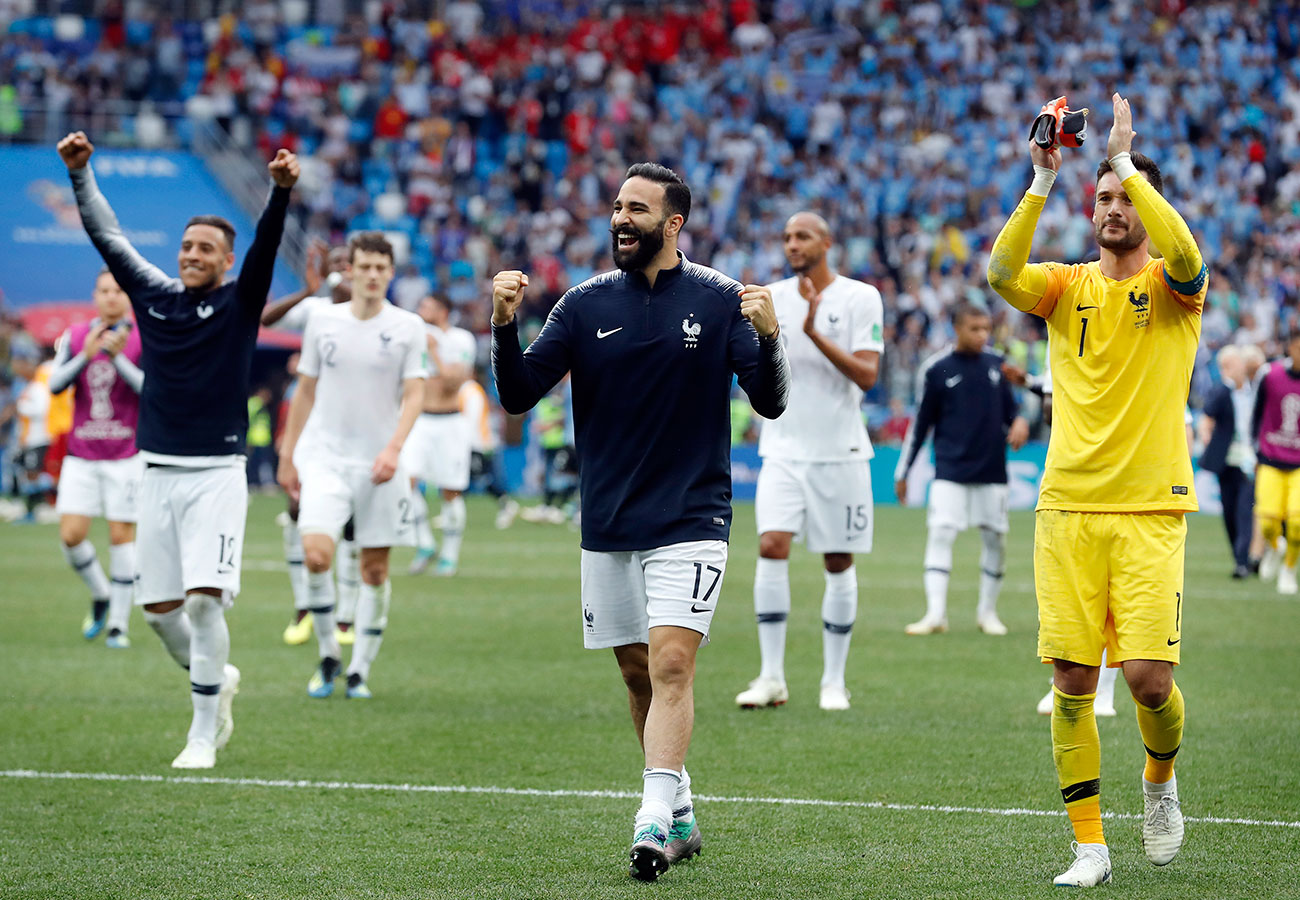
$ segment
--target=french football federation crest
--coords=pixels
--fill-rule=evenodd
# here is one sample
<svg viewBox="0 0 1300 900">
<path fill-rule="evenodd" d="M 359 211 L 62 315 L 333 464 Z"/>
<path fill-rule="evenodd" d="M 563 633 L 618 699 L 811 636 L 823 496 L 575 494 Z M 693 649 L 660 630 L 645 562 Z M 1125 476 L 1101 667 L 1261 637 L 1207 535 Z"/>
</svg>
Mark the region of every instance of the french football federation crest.
<svg viewBox="0 0 1300 900">
<path fill-rule="evenodd" d="M 694 348 L 698 345 L 699 337 L 702 327 L 700 323 L 693 323 L 690 321 L 694 315 L 692 312 L 689 317 L 682 320 L 682 329 L 685 335 L 684 340 L 684 346 L 687 348 Z"/>
</svg>

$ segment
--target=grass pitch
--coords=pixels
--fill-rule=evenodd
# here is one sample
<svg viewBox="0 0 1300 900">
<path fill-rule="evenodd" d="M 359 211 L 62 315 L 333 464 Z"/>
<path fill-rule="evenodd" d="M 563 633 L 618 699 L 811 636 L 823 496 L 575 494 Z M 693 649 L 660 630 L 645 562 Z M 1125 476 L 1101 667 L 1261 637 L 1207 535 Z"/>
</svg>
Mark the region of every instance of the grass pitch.
<svg viewBox="0 0 1300 900">
<path fill-rule="evenodd" d="M 61 558 L 54 527 L 0 526 L 0 771 L 0 898 L 596 898 L 1003 898 L 1055 896 L 1050 881 L 1072 858 L 1051 764 L 1047 719 L 1033 713 L 1050 674 L 1035 658 L 1030 513 L 1014 514 L 1001 613 L 1012 635 L 991 639 L 974 630 L 978 537 L 969 533 L 958 542 L 947 636 L 907 638 L 902 626 L 920 616 L 924 511 L 878 509 L 874 554 L 858 559 L 861 605 L 848 669 L 853 710 L 831 715 L 816 708 L 821 661 L 819 560 L 798 548 L 791 569 L 794 603 L 786 661 L 792 701 L 780 710 L 739 711 L 731 700 L 758 671 L 751 592 L 755 544 L 752 506 L 738 507 L 730 563 L 710 645 L 699 657 L 696 730 L 689 760 L 705 842 L 703 855 L 645 886 L 624 874 L 641 764 L 612 653 L 581 650 L 577 535 L 564 528 L 522 524 L 498 533 L 488 503 L 473 499 L 460 575 L 452 579 L 396 575 L 389 631 L 371 678 L 373 701 L 311 700 L 305 694 L 316 646 L 286 647 L 279 638 L 291 609 L 272 498 L 257 498 L 250 510 L 243 592 L 231 613 L 232 661 L 244 671 L 233 739 L 207 780 L 177 780 L 168 763 L 182 747 L 190 716 L 186 681 L 136 611 L 130 651 L 113 652 L 79 638 L 84 590 Z M 1098 891 L 1125 898 L 1300 898 L 1300 701 L 1300 603 L 1256 582 L 1229 581 L 1230 560 L 1218 520 L 1194 515 L 1190 518 L 1181 684 L 1188 702 L 1188 728 L 1178 767 L 1188 834 L 1182 854 L 1165 870 L 1148 865 L 1140 848 L 1141 741 L 1122 680 L 1116 719 L 1102 720 L 1103 798 L 1116 881 Z"/>
</svg>

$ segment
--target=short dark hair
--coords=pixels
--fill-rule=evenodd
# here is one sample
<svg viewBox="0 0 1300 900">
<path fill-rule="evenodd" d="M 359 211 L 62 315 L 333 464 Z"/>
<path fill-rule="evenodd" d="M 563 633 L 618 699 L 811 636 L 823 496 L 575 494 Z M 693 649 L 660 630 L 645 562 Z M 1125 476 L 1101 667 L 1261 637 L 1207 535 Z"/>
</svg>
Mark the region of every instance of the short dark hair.
<svg viewBox="0 0 1300 900">
<path fill-rule="evenodd" d="M 352 262 L 358 250 L 362 251 L 387 255 L 391 261 L 396 261 L 393 246 L 381 232 L 372 231 L 355 234 L 348 242 L 348 262 Z"/>
<path fill-rule="evenodd" d="M 679 175 L 671 169 L 653 162 L 644 162 L 630 166 L 626 173 L 625 179 L 639 177 L 660 184 L 664 187 L 664 200 L 665 212 L 669 215 L 680 214 L 685 222 L 689 217 L 691 206 L 691 191 Z"/>
<path fill-rule="evenodd" d="M 1156 189 L 1158 193 L 1163 194 L 1163 178 L 1158 166 L 1155 161 L 1140 152 L 1132 151 L 1130 155 L 1132 162 L 1139 172 L 1143 173 L 1151 185 Z M 1113 171 L 1109 159 L 1101 161 L 1097 171 L 1096 181 L 1099 182 L 1106 173 Z"/>
<path fill-rule="evenodd" d="M 969 301 L 962 301 L 955 306 L 950 314 L 952 325 L 957 328 L 965 319 L 973 317 L 991 317 L 991 312 L 987 307 L 981 304 Z"/>
<path fill-rule="evenodd" d="M 224 234 L 229 251 L 234 251 L 236 231 L 232 223 L 223 217 L 215 215 L 198 215 L 189 219 L 185 227 L 186 231 L 191 226 L 199 225 L 215 227 Z"/>
</svg>

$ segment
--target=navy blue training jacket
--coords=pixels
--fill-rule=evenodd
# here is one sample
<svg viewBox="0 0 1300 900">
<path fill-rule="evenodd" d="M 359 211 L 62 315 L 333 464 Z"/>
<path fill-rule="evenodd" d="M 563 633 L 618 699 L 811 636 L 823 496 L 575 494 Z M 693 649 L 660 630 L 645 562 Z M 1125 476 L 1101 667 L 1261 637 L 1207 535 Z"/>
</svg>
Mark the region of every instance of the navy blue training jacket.
<svg viewBox="0 0 1300 900">
<path fill-rule="evenodd" d="M 143 258 L 125 236 L 112 209 L 98 189 L 90 165 L 69 172 L 85 229 L 115 278 L 131 300 L 142 343 L 141 367 L 145 374 L 137 433 L 137 446 L 142 451 L 175 456 L 219 456 L 245 453 L 250 369 L 262 309 L 269 295 L 274 261 L 283 230 L 290 189 L 273 187 L 237 279 L 204 293 L 189 292 L 178 279 L 169 276 Z"/>
<path fill-rule="evenodd" d="M 542 331 L 525 352 L 520 350 L 517 323 L 493 327 L 492 364 L 500 400 L 508 413 L 525 413 L 571 371 L 575 433 L 580 472 L 583 548 L 595 551 L 644 550 L 687 541 L 728 539 L 731 519 L 730 396 L 733 372 L 759 415 L 774 419 L 784 411 L 788 396 L 789 368 L 779 339 L 761 339 L 740 310 L 740 284 L 712 269 L 683 259 L 677 267 L 659 273 L 652 288 L 641 272 L 610 271 L 570 289 L 553 308 Z"/>
<path fill-rule="evenodd" d="M 1002 358 L 990 353 L 965 354 L 954 351 L 935 360 L 925 371 L 923 392 L 915 420 L 909 431 L 903 450 L 904 471 L 910 468 L 929 431 L 933 426 L 936 478 L 961 484 L 1007 484 L 1007 432 L 1018 411 L 1018 405 L 1009 383 L 1001 371 Z"/>
</svg>

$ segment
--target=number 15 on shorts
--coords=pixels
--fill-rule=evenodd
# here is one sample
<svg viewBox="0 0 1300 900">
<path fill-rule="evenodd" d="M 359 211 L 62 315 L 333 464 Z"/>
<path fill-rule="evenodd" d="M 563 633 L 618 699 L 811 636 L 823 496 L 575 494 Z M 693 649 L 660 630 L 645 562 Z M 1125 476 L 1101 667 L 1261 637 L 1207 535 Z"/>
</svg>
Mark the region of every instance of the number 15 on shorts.
<svg viewBox="0 0 1300 900">
<path fill-rule="evenodd" d="M 860 534 L 866 530 L 870 522 L 870 504 L 858 504 L 856 505 L 845 505 L 845 530 L 847 535 L 855 535 Z"/>
</svg>

